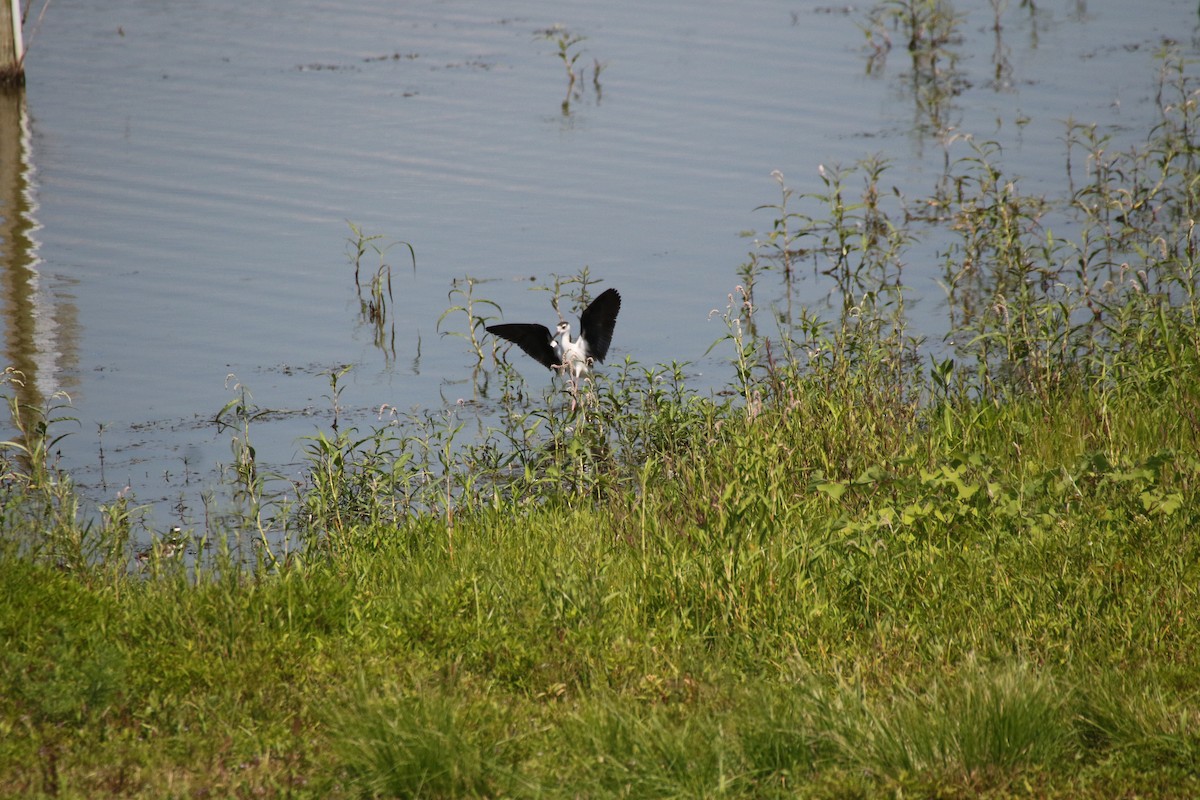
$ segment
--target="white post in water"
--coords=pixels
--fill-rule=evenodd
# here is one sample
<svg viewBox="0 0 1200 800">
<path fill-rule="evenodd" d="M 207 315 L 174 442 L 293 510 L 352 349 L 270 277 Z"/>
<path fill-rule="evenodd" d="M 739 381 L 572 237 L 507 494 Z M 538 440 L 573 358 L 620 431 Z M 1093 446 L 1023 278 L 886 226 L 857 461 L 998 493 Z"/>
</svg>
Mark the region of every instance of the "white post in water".
<svg viewBox="0 0 1200 800">
<path fill-rule="evenodd" d="M 21 24 L 21 12 L 19 0 L 0 0 L 0 86 L 22 85 L 24 81 L 23 62 L 24 55 Z"/>
</svg>

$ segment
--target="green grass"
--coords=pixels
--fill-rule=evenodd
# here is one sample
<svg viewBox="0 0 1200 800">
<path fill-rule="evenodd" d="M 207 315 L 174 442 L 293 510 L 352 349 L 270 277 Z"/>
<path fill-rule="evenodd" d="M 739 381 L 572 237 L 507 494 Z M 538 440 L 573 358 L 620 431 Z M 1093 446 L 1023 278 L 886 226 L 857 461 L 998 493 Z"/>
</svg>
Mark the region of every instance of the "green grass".
<svg viewBox="0 0 1200 800">
<path fill-rule="evenodd" d="M 19 436 L 0 449 L 0 795 L 28 797 L 1195 797 L 1200 789 L 1200 340 L 1192 152 L 1186 136 L 1197 109 L 1182 103 L 1146 140 L 1060 199 L 1023 198 L 984 145 L 954 166 L 925 203 L 880 199 L 881 161 L 824 173 L 822 191 L 769 206 L 773 232 L 751 256 L 725 315 L 733 380 L 728 397 L 702 397 L 686 387 L 681 366 L 610 365 L 574 413 L 560 392 L 538 397 L 466 336 L 500 418 L 473 434 L 455 413 L 315 436 L 307 445 L 309 474 L 289 506 L 273 500 L 251 443 L 257 410 L 243 389 L 223 412 L 238 432 L 236 490 L 249 513 L 243 528 L 183 533 L 190 555 L 134 561 L 129 509 L 118 503 L 85 522 L 70 482 L 48 459 L 64 411 L 9 405 Z M 912 241 L 941 232 L 958 350 L 932 352 L 908 332 L 900 267 Z M 795 272 L 811 265 L 832 283 L 829 308 L 798 308 L 791 300 Z M 575 301 L 592 280 L 586 274 L 553 287 Z M 1076 239 L 1047 236 L 1047 216 L 1066 219 Z M 495 308 L 477 296 L 454 313 L 478 328 L 471 308 Z"/>
<path fill-rule="evenodd" d="M 787 405 L 766 404 L 753 418 L 734 405 L 715 413 L 702 401 L 674 410 L 673 423 L 693 432 L 646 462 L 644 483 L 591 500 L 485 496 L 455 514 L 452 553 L 442 514 L 332 529 L 306 555 L 259 573 L 219 564 L 197 573 L 169 563 L 153 577 L 62 565 L 10 551 L 4 562 L 0 625 L 4 641 L 0 791 L 30 796 L 545 796 L 728 797 L 1193 795 L 1200 787 L 1199 556 L 1195 515 L 1198 466 L 1189 432 L 1171 424 L 1176 406 L 1200 388 L 1190 379 L 1152 405 L 1107 403 L 1110 435 L 1079 431 L 1080 420 L 1098 418 L 1101 400 L 1083 389 L 1048 407 L 1039 401 L 967 405 L 950 447 L 936 410 L 881 415 L 801 379 Z M 847 442 L 816 430 L 818 409 L 875 431 Z"/>
</svg>

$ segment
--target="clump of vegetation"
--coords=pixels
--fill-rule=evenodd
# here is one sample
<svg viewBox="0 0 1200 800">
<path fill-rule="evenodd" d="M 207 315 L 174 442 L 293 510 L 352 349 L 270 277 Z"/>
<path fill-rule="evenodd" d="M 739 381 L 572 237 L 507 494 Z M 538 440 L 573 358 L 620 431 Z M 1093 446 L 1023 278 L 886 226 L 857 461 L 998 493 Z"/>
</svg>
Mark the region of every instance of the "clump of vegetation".
<svg viewBox="0 0 1200 800">
<path fill-rule="evenodd" d="M 349 258 L 353 266 L 355 285 L 359 299 L 361 320 L 372 327 L 374 345 L 383 352 L 388 360 L 395 358 L 395 323 L 389 307 L 393 304 L 392 269 L 386 260 L 386 254 L 397 242 L 381 244 L 383 237 L 379 235 L 366 235 L 361 227 L 348 221 L 352 234 L 347 240 Z M 370 252 L 374 253 L 380 264 L 366 280 L 363 276 L 363 259 Z M 399 243 L 409 250 L 414 274 L 416 270 L 415 251 L 411 243 L 400 241 Z"/>
<path fill-rule="evenodd" d="M 949 115 L 954 99 L 964 88 L 965 76 L 958 66 L 960 55 L 955 45 L 961 42 L 960 28 L 965 17 L 956 11 L 949 0 L 884 0 L 869 9 L 862 27 L 868 45 L 867 74 L 876 74 L 882 70 L 892 49 L 894 35 L 902 40 L 910 59 L 906 88 L 912 95 L 918 115 L 918 126 L 926 133 L 941 135 L 951 126 Z M 996 31 L 999 38 L 1000 0 L 992 0 Z M 1002 62 L 995 57 L 998 81 L 1003 71 Z"/>
<path fill-rule="evenodd" d="M 1101 132 L 1072 125 L 1068 193 L 1052 199 L 1025 195 L 987 143 L 974 144 L 919 201 L 878 188 L 885 161 L 822 170 L 817 192 L 796 195 L 785 184 L 723 314 L 732 377 L 728 393 L 711 398 L 689 390 L 681 365 L 646 367 L 629 359 L 595 375 L 576 409 L 555 389 L 536 395 L 498 365 L 497 424 L 476 426 L 463 408 L 390 422 L 366 433 L 342 426 L 307 442 L 307 474 L 288 513 L 256 514 L 251 540 L 272 557 L 235 558 L 239 530 L 203 531 L 210 544 L 139 569 L 123 508 L 86 523 L 50 454 L 63 411 L 11 409 L 23 437 L 0 445 L 0 638 L 0 793 L 25 796 L 194 795 L 573 797 L 1193 796 L 1200 792 L 1200 554 L 1200 412 L 1194 87 L 1177 60 L 1164 59 L 1163 118 L 1138 150 L 1110 154 Z M 944 348 L 922 340 L 908 323 L 903 263 L 917 237 L 940 240 L 953 338 Z M 240 393 L 222 413 L 233 429 L 237 483 L 259 498 L 263 473 L 248 445 L 256 407 Z M 810 275 L 829 289 L 825 304 L 796 304 L 794 282 Z M 476 329 L 482 305 L 466 283 L 457 311 Z M 491 370 L 476 340 L 469 352 Z"/>
<path fill-rule="evenodd" d="M 577 63 L 584 51 L 580 47 L 587 37 L 573 33 L 561 25 L 555 25 L 536 32 L 539 37 L 554 42 L 557 48 L 555 55 L 561 60 L 565 71 L 567 83 L 565 95 L 561 105 L 563 116 L 569 115 L 572 101 L 580 98 L 582 94 L 577 88 L 586 73 L 586 67 L 577 69 Z M 592 83 L 598 103 L 602 95 L 600 76 L 606 65 L 597 59 L 593 59 Z"/>
</svg>

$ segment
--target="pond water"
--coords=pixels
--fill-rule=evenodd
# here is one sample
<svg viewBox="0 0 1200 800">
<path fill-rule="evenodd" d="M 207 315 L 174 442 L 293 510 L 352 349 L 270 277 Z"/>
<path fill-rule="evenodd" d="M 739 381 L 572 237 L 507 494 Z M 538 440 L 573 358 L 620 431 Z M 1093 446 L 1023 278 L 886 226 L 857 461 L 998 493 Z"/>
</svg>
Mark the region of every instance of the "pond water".
<svg viewBox="0 0 1200 800">
<path fill-rule="evenodd" d="M 383 406 L 439 411 L 472 394 L 472 357 L 462 340 L 438 331 L 456 279 L 473 276 L 475 295 L 498 303 L 508 321 L 553 321 L 547 294 L 529 290 L 584 269 L 625 297 L 610 359 L 686 363 L 694 386 L 719 389 L 730 377 L 724 353 L 705 354 L 725 330 L 709 311 L 724 307 L 753 242 L 743 232 L 769 230 L 772 216 L 754 208 L 779 201 L 775 169 L 798 194 L 819 190 L 818 168 L 880 154 L 891 162 L 887 181 L 914 195 L 929 191 L 956 135 L 1000 141 L 1006 167 L 1032 191 L 1060 192 L 1068 117 L 1140 140 L 1155 119 L 1156 53 L 1168 42 L 1196 54 L 1195 0 L 1059 0 L 958 3 L 957 94 L 932 110 L 917 103 L 902 41 L 874 65 L 862 30 L 870 5 L 832 5 L 826 0 L 751 0 L 747 2 L 478 0 L 185 2 L 181 0 L 59 0 L 27 9 L 27 88 L 0 110 L 0 262 L 5 275 L 5 361 L 29 375 L 26 400 L 69 392 L 78 424 L 60 444 L 61 460 L 91 502 L 110 502 L 122 491 L 150 507 L 150 526 L 203 524 L 200 497 L 230 460 L 230 436 L 212 422 L 241 384 L 269 414 L 251 432 L 261 461 L 298 474 L 302 438 L 331 424 L 329 372 L 353 364 L 342 383 L 343 420 L 369 429 Z M 387 250 L 393 293 L 386 347 L 363 318 L 347 253 L 348 221 L 385 242 L 409 242 Z M 911 264 L 916 316 L 935 334 L 945 325 L 938 263 Z M 580 75 L 570 102 L 559 46 L 586 36 L 566 49 Z M 543 368 L 519 355 L 530 383 L 549 380 Z M 816 301 L 828 290 L 813 283 L 800 301 Z M 441 330 L 464 331 L 463 319 L 451 314 Z M 363 270 L 374 273 L 380 258 L 369 252 Z"/>
</svg>

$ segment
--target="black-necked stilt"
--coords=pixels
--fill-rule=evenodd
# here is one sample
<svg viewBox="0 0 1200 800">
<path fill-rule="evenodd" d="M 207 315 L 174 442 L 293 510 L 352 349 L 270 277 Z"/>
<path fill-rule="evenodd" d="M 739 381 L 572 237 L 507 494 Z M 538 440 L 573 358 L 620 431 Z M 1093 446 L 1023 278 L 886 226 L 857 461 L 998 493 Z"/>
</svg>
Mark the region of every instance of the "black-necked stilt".
<svg viewBox="0 0 1200 800">
<path fill-rule="evenodd" d="M 555 337 L 546 326 L 534 323 L 509 323 L 486 326 L 488 332 L 517 344 L 525 352 L 550 369 L 569 372 L 574 382 L 589 370 L 593 361 L 603 362 L 611 343 L 614 328 L 621 304 L 620 294 L 611 287 L 596 297 L 580 316 L 580 335 L 573 341 L 570 336 L 570 323 L 564 320 L 559 322 Z"/>
</svg>

